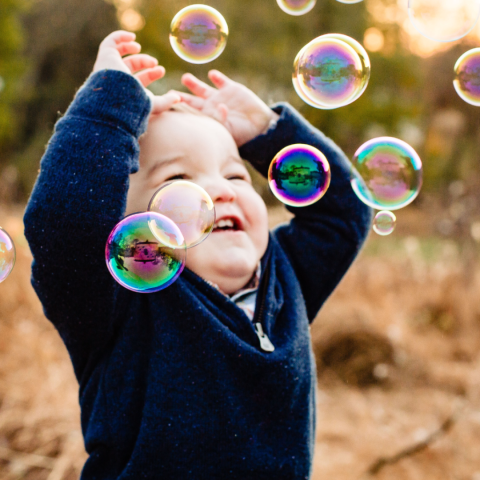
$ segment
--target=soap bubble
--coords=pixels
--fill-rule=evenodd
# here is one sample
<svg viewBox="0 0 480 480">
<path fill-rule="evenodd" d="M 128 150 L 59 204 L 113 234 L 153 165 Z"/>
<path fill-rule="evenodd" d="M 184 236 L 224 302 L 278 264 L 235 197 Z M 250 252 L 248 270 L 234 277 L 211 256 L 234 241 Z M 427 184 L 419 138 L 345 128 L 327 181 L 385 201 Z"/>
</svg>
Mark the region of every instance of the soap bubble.
<svg viewBox="0 0 480 480">
<path fill-rule="evenodd" d="M 284 148 L 275 156 L 270 165 L 268 173 L 268 181 L 272 192 L 283 203 L 291 206 L 300 207 L 310 205 L 319 200 L 326 192 L 330 184 L 331 174 L 330 166 L 324 154 L 317 149 L 308 145 L 300 144 L 295 144 Z"/>
<path fill-rule="evenodd" d="M 373 229 L 378 235 L 385 236 L 390 234 L 394 231 L 396 224 L 396 217 L 393 212 L 387 211 L 379 211 L 375 216 L 373 224 Z"/>
<path fill-rule="evenodd" d="M 282 10 L 288 14 L 296 16 L 302 15 L 312 10 L 316 3 L 316 0 L 277 0 L 278 5 Z"/>
<path fill-rule="evenodd" d="M 466 102 L 475 106 L 480 106 L 480 48 L 474 48 L 463 54 L 457 61 L 454 68 L 455 74 L 454 87 L 460 97 Z"/>
<path fill-rule="evenodd" d="M 298 62 L 306 46 L 300 50 L 295 59 L 294 62 L 292 77 L 292 82 L 295 90 L 299 97 L 306 103 L 311 106 L 315 108 L 319 108 L 317 103 L 315 103 L 308 98 L 303 91 L 298 80 Z M 331 109 L 331 108 L 323 106 L 322 105 L 322 109 Z"/>
<path fill-rule="evenodd" d="M 338 2 L 346 4 L 352 4 L 359 3 L 364 0 L 337 0 Z"/>
<path fill-rule="evenodd" d="M 160 214 L 153 212 L 142 212 L 127 216 L 114 227 L 107 241 L 105 254 L 108 269 L 116 281 L 126 288 L 136 292 L 147 293 L 159 291 L 171 285 L 178 277 L 184 269 L 186 258 L 186 246 L 181 231 L 171 220 Z"/>
<path fill-rule="evenodd" d="M 16 257 L 16 252 L 15 247 L 13 241 L 6 231 L 0 227 L 0 283 L 4 281 L 9 275 L 13 269 L 15 263 Z"/>
<path fill-rule="evenodd" d="M 332 38 L 343 41 L 353 48 L 353 49 L 359 57 L 362 64 L 362 71 L 365 72 L 365 76 L 364 82 L 362 88 L 358 89 L 357 93 L 351 101 L 350 103 L 354 101 L 360 97 L 366 89 L 368 85 L 369 80 L 371 71 L 371 66 L 369 57 L 367 52 L 363 46 L 357 41 L 350 37 L 346 35 L 340 34 L 327 34 L 323 36 L 327 38 Z"/>
<path fill-rule="evenodd" d="M 353 169 L 351 183 L 354 191 L 361 201 L 370 206 L 377 209 L 397 210 L 411 203 L 417 196 L 420 190 L 422 182 L 422 162 L 418 155 L 412 147 L 401 140 L 390 137 L 380 137 L 369 141 L 364 144 L 356 151 L 352 163 L 357 172 Z"/>
<path fill-rule="evenodd" d="M 364 48 L 355 40 L 344 35 L 336 34 L 327 34 L 316 38 L 303 47 L 294 63 L 294 73 L 292 79 L 297 91 L 300 89 L 303 93 L 317 108 L 326 109 L 337 108 L 352 103 L 363 93 L 367 86 L 370 75 L 370 63 L 368 55 Z"/>
<path fill-rule="evenodd" d="M 408 0 L 408 13 L 414 27 L 420 34 L 429 39 L 440 42 L 448 42 L 457 40 L 468 34 L 474 27 L 480 15 L 480 0 Z"/>
<path fill-rule="evenodd" d="M 148 207 L 149 211 L 157 212 L 171 219 L 178 227 L 184 236 L 187 248 L 197 245 L 207 238 L 213 228 L 215 221 L 215 208 L 212 200 L 206 191 L 201 187 L 194 183 L 182 180 L 178 180 L 164 185 L 153 195 Z"/>
<path fill-rule="evenodd" d="M 204 5 L 195 4 L 184 8 L 177 13 L 172 21 L 170 29 L 170 42 L 174 51 L 179 57 L 188 62 L 195 64 L 200 64 L 207 63 L 219 57 L 225 48 L 228 35 L 228 26 L 224 18 L 218 11 L 211 7 Z"/>
</svg>

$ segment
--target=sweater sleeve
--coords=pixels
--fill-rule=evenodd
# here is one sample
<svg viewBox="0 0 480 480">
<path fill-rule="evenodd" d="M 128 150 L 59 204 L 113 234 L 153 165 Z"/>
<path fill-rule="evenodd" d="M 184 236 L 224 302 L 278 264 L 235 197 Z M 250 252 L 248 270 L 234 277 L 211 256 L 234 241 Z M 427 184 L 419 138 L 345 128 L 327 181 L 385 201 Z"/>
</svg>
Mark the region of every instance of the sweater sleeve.
<svg viewBox="0 0 480 480">
<path fill-rule="evenodd" d="M 242 158 L 247 159 L 262 175 L 267 176 L 269 165 L 276 154 L 283 148 L 292 144 L 301 143 L 310 145 L 320 150 L 328 159 L 331 169 L 331 181 L 328 191 L 318 202 L 306 207 L 286 207 L 296 216 L 287 224 L 278 226 L 273 233 L 287 254 L 298 278 L 306 304 L 310 323 L 314 319 L 320 308 L 344 275 L 358 253 L 369 231 L 373 211 L 357 198 L 351 187 L 350 180 L 352 173 L 351 164 L 339 147 L 318 130 L 313 127 L 288 104 L 280 104 L 273 108 L 280 116 L 278 122 L 267 132 L 249 142 L 240 148 Z"/>
<path fill-rule="evenodd" d="M 97 351 L 110 339 L 115 327 L 113 320 L 120 288 L 108 272 L 105 261 L 105 244 L 112 229 L 124 215 L 130 174 L 138 170 L 138 137 L 145 131 L 151 106 L 150 101 L 139 82 L 131 76 L 119 71 L 105 70 L 93 74 L 79 91 L 63 118 L 58 121 L 41 163 L 41 169 L 28 204 L 24 219 L 26 236 L 33 254 L 32 283 L 43 305 L 45 314 L 58 330 L 70 353 L 78 377 L 93 353 Z"/>
</svg>

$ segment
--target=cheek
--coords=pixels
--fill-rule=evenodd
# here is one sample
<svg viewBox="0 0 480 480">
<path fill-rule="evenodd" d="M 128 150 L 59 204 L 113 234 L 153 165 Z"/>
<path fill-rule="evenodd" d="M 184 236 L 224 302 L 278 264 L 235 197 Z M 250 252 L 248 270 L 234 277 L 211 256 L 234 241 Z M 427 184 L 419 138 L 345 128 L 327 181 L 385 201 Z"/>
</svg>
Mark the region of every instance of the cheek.
<svg viewBox="0 0 480 480">
<path fill-rule="evenodd" d="M 148 188 L 145 181 L 140 177 L 135 177 L 136 174 L 130 177 L 130 181 L 129 186 L 127 197 L 127 213 L 130 213 L 142 211 L 146 211 L 151 198 L 156 191 Z"/>
<path fill-rule="evenodd" d="M 242 208 L 251 230 L 251 237 L 259 248 L 267 249 L 266 248 L 268 241 L 268 217 L 267 208 L 262 198 L 252 188 L 252 192 L 244 196 L 242 202 L 243 203 Z"/>
</svg>

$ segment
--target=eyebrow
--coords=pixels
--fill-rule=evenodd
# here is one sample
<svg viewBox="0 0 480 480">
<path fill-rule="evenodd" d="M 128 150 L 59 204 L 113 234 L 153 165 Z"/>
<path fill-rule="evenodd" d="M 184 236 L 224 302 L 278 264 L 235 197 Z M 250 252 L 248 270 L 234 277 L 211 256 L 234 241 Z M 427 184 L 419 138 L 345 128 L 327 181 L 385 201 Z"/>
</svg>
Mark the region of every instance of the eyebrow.
<svg viewBox="0 0 480 480">
<path fill-rule="evenodd" d="M 185 158 L 185 155 L 173 155 L 175 156 L 167 157 L 166 159 L 155 162 L 155 164 L 151 167 L 150 168 L 148 172 L 148 176 L 150 176 L 156 170 L 160 168 L 168 166 L 175 163 L 179 160 Z"/>
<path fill-rule="evenodd" d="M 153 174 L 157 170 L 161 168 L 166 167 L 177 162 L 177 161 L 187 157 L 182 154 L 180 155 L 175 155 L 155 163 L 149 170 L 147 175 L 149 176 Z M 227 158 L 241 165 L 245 167 L 244 162 L 241 158 L 232 155 Z"/>
<path fill-rule="evenodd" d="M 234 156 L 230 156 L 229 158 L 242 165 L 243 167 L 244 165 L 244 161 L 239 157 Z"/>
</svg>

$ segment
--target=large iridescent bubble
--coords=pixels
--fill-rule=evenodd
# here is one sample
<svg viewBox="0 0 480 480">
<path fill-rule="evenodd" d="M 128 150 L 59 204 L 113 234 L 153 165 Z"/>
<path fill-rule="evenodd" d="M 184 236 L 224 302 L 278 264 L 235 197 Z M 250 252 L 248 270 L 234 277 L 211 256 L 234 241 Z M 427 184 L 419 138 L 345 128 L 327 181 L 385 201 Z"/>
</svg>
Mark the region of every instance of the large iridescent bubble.
<svg viewBox="0 0 480 480">
<path fill-rule="evenodd" d="M 477 22 L 480 16 L 480 0 L 408 0 L 408 13 L 411 21 L 416 30 L 425 37 L 432 40 L 440 42 L 448 42 L 457 40 L 468 34 L 473 28 Z"/>
<path fill-rule="evenodd" d="M 291 15 L 297 16 L 305 14 L 312 10 L 316 3 L 316 0 L 277 0 L 279 7 L 285 12 Z"/>
<path fill-rule="evenodd" d="M 148 210 L 160 213 L 171 219 L 177 225 L 184 236 L 187 248 L 197 245 L 207 238 L 213 228 L 215 221 L 215 209 L 212 199 L 204 189 L 198 185 L 192 182 L 182 180 L 178 180 L 164 185 L 154 194 L 149 204 Z"/>
<path fill-rule="evenodd" d="M 310 98 L 306 96 L 301 87 L 298 78 L 298 62 L 306 46 L 300 50 L 295 58 L 293 67 L 292 80 L 293 85 L 296 92 L 299 97 L 306 103 L 311 106 L 315 108 L 320 108 L 318 104 L 313 102 Z M 321 109 L 332 109 L 322 105 Z"/>
<path fill-rule="evenodd" d="M 295 144 L 284 148 L 275 156 L 270 165 L 268 173 L 268 180 L 272 193 L 283 203 L 291 206 L 300 207 L 310 205 L 319 200 L 326 192 L 330 184 L 331 174 L 330 166 L 324 154 L 317 149 L 308 145 L 300 144 Z"/>
<path fill-rule="evenodd" d="M 380 137 L 369 141 L 362 145 L 356 152 L 352 162 L 353 166 L 351 183 L 354 191 L 360 200 L 373 208 L 381 210 L 396 210 L 404 207 L 413 201 L 419 193 L 422 183 L 422 176 L 423 172 L 421 159 L 412 147 L 401 140 L 390 137 Z"/>
<path fill-rule="evenodd" d="M 170 28 L 170 42 L 173 49 L 178 56 L 189 63 L 199 64 L 207 63 L 219 57 L 225 48 L 229 31 L 224 17 L 216 10 L 210 6 L 195 4 L 184 8 L 177 13 L 173 19 Z"/>
<path fill-rule="evenodd" d="M 480 48 L 474 48 L 463 54 L 457 61 L 454 68 L 455 76 L 453 84 L 456 91 L 463 100 L 468 103 L 475 106 L 480 106 Z"/>
<path fill-rule="evenodd" d="M 295 89 L 302 99 L 307 98 L 309 103 L 317 108 L 326 109 L 337 108 L 349 104 L 358 99 L 367 87 L 370 75 L 370 63 L 368 55 L 363 47 L 355 40 L 347 36 L 339 34 L 329 34 L 318 37 L 302 48 L 294 62 L 294 70 L 292 78 Z"/>
<path fill-rule="evenodd" d="M 396 224 L 396 217 L 394 213 L 389 211 L 378 211 L 374 218 L 373 225 L 373 229 L 378 235 L 385 236 L 390 235 L 394 231 Z"/>
<path fill-rule="evenodd" d="M 148 293 L 159 291 L 171 285 L 178 277 L 184 269 L 186 258 L 186 246 L 183 236 L 176 224 L 163 215 L 153 212 L 144 212 L 130 215 L 121 220 L 112 231 L 107 241 L 105 254 L 108 269 L 116 281 L 126 288 L 135 292 Z"/>
<path fill-rule="evenodd" d="M 15 246 L 13 241 L 6 231 L 0 227 L 0 283 L 4 281 L 10 274 L 15 264 L 16 256 L 16 251 Z"/>
</svg>

